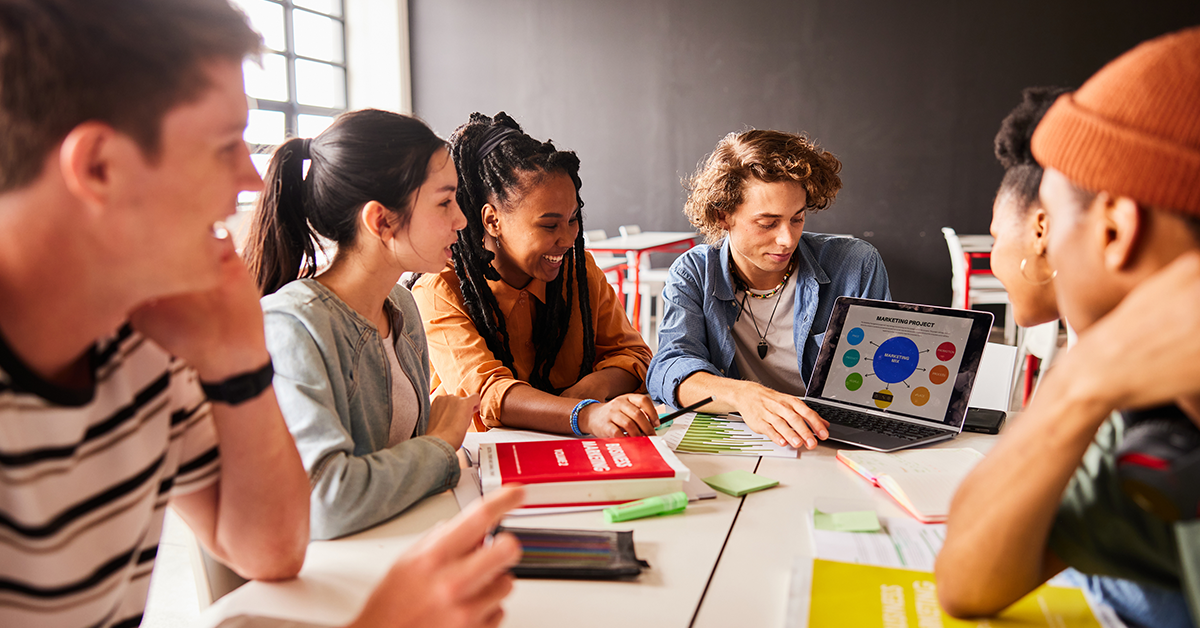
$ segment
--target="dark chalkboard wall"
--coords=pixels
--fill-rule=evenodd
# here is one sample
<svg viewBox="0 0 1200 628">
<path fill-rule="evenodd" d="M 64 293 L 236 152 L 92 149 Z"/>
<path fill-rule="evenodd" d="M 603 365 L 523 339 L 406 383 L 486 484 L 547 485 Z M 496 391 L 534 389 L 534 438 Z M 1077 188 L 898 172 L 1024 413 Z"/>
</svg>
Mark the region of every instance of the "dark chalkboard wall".
<svg viewBox="0 0 1200 628">
<path fill-rule="evenodd" d="M 682 230 L 689 227 L 681 212 L 684 194 L 680 183 L 726 132 L 754 127 L 806 133 L 842 159 L 844 188 L 833 207 L 809 218 L 809 230 L 857 235 L 881 250 L 897 300 L 942 304 L 950 301 L 950 264 L 940 227 L 951 226 L 961 233 L 987 233 L 992 199 L 1002 171 L 992 155 L 992 140 L 1002 118 L 1018 101 L 1021 88 L 1031 85 L 1078 85 L 1103 64 L 1142 40 L 1200 22 L 1200 2 L 1065 0 L 990 2 L 971 0 L 932 2 L 877 0 L 409 0 L 414 111 L 445 137 L 473 111 L 507 111 L 533 135 L 581 155 L 586 227 L 615 233 L 620 224 L 640 224 L 644 230 Z"/>
</svg>

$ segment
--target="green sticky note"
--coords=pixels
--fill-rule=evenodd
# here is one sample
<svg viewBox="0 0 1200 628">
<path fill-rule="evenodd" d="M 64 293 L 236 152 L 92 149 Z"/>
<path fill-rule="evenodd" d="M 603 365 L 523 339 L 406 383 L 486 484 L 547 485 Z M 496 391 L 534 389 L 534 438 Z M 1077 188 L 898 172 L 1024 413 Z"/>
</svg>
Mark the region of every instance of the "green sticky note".
<svg viewBox="0 0 1200 628">
<path fill-rule="evenodd" d="M 660 426 L 656 428 L 656 435 L 661 435 L 668 431 L 672 424 L 673 424 L 674 419 L 663 422 Z"/>
<path fill-rule="evenodd" d="M 772 487 L 778 485 L 778 480 L 774 480 L 742 470 L 733 471 L 703 478 L 704 482 L 714 489 L 728 494 L 735 497 L 739 497 L 748 493 Z"/>
<path fill-rule="evenodd" d="M 825 513 L 815 509 L 814 514 L 814 525 L 816 529 L 831 531 L 854 532 L 876 532 L 880 530 L 881 526 L 874 511 L 862 511 L 831 513 Z"/>
</svg>

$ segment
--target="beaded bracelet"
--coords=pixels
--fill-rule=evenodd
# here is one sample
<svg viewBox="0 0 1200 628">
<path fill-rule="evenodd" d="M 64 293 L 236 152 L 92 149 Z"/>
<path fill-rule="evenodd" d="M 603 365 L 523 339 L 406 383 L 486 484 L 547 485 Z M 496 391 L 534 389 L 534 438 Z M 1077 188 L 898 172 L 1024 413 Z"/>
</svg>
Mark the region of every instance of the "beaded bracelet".
<svg viewBox="0 0 1200 628">
<path fill-rule="evenodd" d="M 578 424 L 578 419 L 580 411 L 588 405 L 600 403 L 598 400 L 592 399 L 586 399 L 579 402 L 572 410 L 570 418 L 570 424 L 573 434 L 579 437 L 588 436 L 580 430 Z"/>
</svg>

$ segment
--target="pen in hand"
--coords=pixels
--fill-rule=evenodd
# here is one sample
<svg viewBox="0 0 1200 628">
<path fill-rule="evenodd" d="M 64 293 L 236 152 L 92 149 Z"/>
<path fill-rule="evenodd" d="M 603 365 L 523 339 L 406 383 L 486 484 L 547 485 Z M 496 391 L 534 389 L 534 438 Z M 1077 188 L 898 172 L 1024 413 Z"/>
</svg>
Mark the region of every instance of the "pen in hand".
<svg viewBox="0 0 1200 628">
<path fill-rule="evenodd" d="M 677 410 L 660 418 L 660 424 L 667 421 L 677 418 L 688 412 L 691 412 L 713 401 L 711 396 L 700 401 Z"/>
</svg>

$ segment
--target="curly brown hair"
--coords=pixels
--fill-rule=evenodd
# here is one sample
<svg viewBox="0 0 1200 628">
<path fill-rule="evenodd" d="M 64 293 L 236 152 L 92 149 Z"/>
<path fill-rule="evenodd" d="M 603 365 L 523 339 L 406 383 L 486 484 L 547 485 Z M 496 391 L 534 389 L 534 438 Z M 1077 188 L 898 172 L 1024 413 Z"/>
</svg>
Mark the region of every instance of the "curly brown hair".
<svg viewBox="0 0 1200 628">
<path fill-rule="evenodd" d="M 840 177 L 841 163 L 833 154 L 820 148 L 805 136 L 771 130 L 751 130 L 726 135 L 685 184 L 689 194 L 683 210 L 693 226 L 703 232 L 711 245 L 719 242 L 725 232 L 718 224 L 723 215 L 731 213 L 743 203 L 746 185 L 751 178 L 764 182 L 791 181 L 803 185 L 807 196 L 806 211 L 817 211 L 827 208 L 834 200 L 842 185 Z"/>
</svg>

